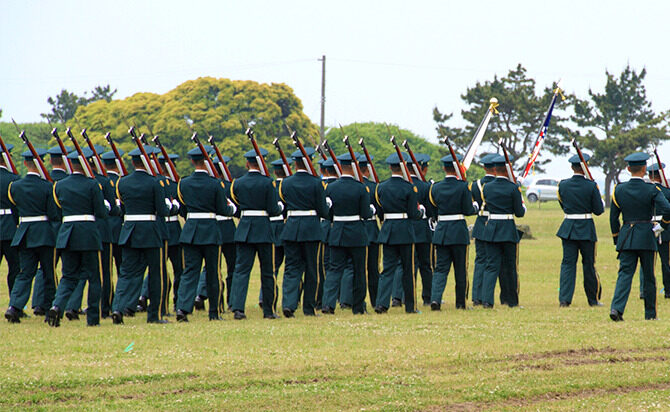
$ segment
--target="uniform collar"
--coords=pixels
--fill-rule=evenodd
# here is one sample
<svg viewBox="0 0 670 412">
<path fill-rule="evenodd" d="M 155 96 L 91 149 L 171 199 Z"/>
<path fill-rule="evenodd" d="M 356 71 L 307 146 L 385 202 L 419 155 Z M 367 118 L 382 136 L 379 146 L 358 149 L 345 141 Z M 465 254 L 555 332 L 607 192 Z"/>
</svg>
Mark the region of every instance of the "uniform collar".
<svg viewBox="0 0 670 412">
<path fill-rule="evenodd" d="M 457 178 L 455 175 L 445 175 L 445 179 L 451 178 L 455 178 L 453 179 Z"/>
<path fill-rule="evenodd" d="M 72 175 L 80 175 L 84 176 L 84 173 L 77 171 L 73 171 Z"/>
<path fill-rule="evenodd" d="M 41 177 L 38 173 L 34 172 L 29 172 L 25 175 L 29 176 L 27 175 L 33 175 L 39 177 Z"/>
<path fill-rule="evenodd" d="M 342 178 L 346 178 L 344 177 L 354 179 L 354 176 L 349 174 L 343 174 L 339 177 Z"/>
<path fill-rule="evenodd" d="M 115 171 L 108 170 L 107 173 L 110 174 L 116 175 L 119 176 L 119 173 Z"/>
<path fill-rule="evenodd" d="M 494 178 L 497 176 L 490 174 L 485 174 L 485 178 L 486 177 L 488 176 L 489 177 L 494 177 Z"/>
<path fill-rule="evenodd" d="M 67 173 L 66 170 L 62 169 L 63 168 L 58 168 L 54 167 L 53 169 L 52 167 L 52 172 L 57 171 L 59 171 Z"/>
<path fill-rule="evenodd" d="M 209 172 L 207 170 L 197 169 L 196 168 L 195 173 L 205 173 L 209 174 Z"/>
<path fill-rule="evenodd" d="M 496 176 L 496 179 L 504 179 L 509 181 L 509 178 L 506 176 Z"/>
<path fill-rule="evenodd" d="M 392 174 L 391 177 L 396 177 L 405 179 L 403 178 L 405 177 L 401 174 Z"/>
<path fill-rule="evenodd" d="M 261 173 L 260 170 L 254 169 L 250 169 L 249 168 L 248 173 Z"/>
<path fill-rule="evenodd" d="M 572 177 L 579 177 L 584 178 L 586 177 L 582 174 L 574 173 Z"/>
<path fill-rule="evenodd" d="M 640 177 L 635 176 L 631 176 L 630 180 L 636 179 L 644 181 L 644 179 Z"/>
<path fill-rule="evenodd" d="M 142 168 L 136 168 L 135 171 L 138 172 L 142 172 L 148 174 L 147 170 L 146 170 Z"/>
<path fill-rule="evenodd" d="M 295 172 L 298 173 L 306 173 L 310 175 L 312 174 L 307 170 L 303 169 L 299 169 Z"/>
</svg>

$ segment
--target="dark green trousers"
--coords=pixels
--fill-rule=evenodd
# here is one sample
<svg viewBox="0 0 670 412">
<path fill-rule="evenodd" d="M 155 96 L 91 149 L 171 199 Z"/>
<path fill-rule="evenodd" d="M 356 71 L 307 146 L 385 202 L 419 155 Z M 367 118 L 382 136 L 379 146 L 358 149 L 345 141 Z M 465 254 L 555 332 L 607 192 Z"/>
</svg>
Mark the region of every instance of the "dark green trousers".
<svg viewBox="0 0 670 412">
<path fill-rule="evenodd" d="M 222 302 L 222 307 L 225 308 L 225 303 L 227 303 L 230 308 L 230 289 L 232 286 L 232 278 L 234 270 L 235 260 L 235 251 L 236 247 L 234 243 L 226 243 L 221 246 L 222 254 L 226 264 L 227 275 L 225 281 L 225 286 L 222 281 L 220 293 L 220 298 Z M 201 272 L 197 288 L 197 295 L 201 297 L 204 300 L 208 300 L 209 297 L 207 291 L 207 273 L 206 268 L 203 268 L 202 272 Z"/>
<path fill-rule="evenodd" d="M 346 247 L 330 246 L 330 252 L 331 256 L 330 269 L 326 275 L 326 282 L 324 289 L 323 307 L 334 308 L 338 297 L 343 273 L 348 265 L 351 264 L 352 270 L 351 288 L 352 292 L 351 302 L 353 314 L 360 314 L 365 313 L 366 275 L 366 247 Z"/>
<path fill-rule="evenodd" d="M 147 308 L 147 322 L 155 321 L 160 319 L 161 307 L 161 296 L 163 292 L 162 275 L 162 269 L 161 248 L 139 248 L 123 247 L 123 254 L 121 270 L 121 275 L 118 280 L 112 306 L 112 310 L 122 312 L 126 309 L 135 308 L 141 287 L 145 270 L 148 268 L 149 290 L 149 304 Z"/>
<path fill-rule="evenodd" d="M 655 251 L 647 250 L 623 250 L 619 252 L 619 271 L 613 298 L 611 305 L 611 309 L 616 309 L 619 313 L 624 313 L 627 302 L 631 289 L 632 280 L 637 267 L 638 259 L 644 273 L 644 289 L 645 319 L 652 319 L 656 318 L 656 285 L 654 271 L 654 267 Z"/>
<path fill-rule="evenodd" d="M 376 306 L 376 299 L 378 291 L 379 275 L 379 263 L 380 243 L 370 243 L 367 249 L 367 263 L 366 267 L 367 271 L 367 281 L 370 303 L 373 308 Z"/>
<path fill-rule="evenodd" d="M 422 291 L 422 299 L 424 304 L 430 304 L 433 272 L 431 261 L 431 243 L 416 243 L 415 246 L 414 269 L 414 275 L 415 279 L 419 273 L 421 275 Z M 405 301 L 402 277 L 402 271 L 400 267 L 395 276 L 393 298 Z"/>
<path fill-rule="evenodd" d="M 46 312 L 51 306 L 52 302 L 45 301 L 44 296 L 44 274 L 43 270 L 40 264 L 40 268 L 36 272 L 34 280 L 32 297 L 31 302 L 31 307 L 34 309 L 38 307 L 43 308 Z M 56 273 L 55 269 L 60 259 L 60 254 L 61 250 L 55 250 L 55 262 L 53 263 L 55 278 L 55 285 L 58 285 L 57 273 Z M 53 300 L 53 297 L 50 299 Z"/>
<path fill-rule="evenodd" d="M 16 279 L 10 295 L 10 301 L 9 305 L 19 310 L 23 310 L 30 297 L 31 287 L 39 264 L 43 269 L 43 274 L 38 280 L 41 284 L 42 294 L 41 301 L 33 305 L 33 307 L 38 306 L 47 309 L 51 307 L 55 294 L 57 282 L 54 271 L 55 259 L 55 249 L 51 246 L 42 246 L 44 247 L 30 248 L 20 247 L 19 251 L 20 261 L 20 271 Z"/>
<path fill-rule="evenodd" d="M 0 241 L 0 264 L 3 258 L 6 259 L 8 267 L 7 281 L 9 294 L 11 294 L 15 280 L 18 275 L 20 271 L 20 262 L 19 257 L 18 248 L 11 246 L 12 239 Z"/>
<path fill-rule="evenodd" d="M 579 253 L 582 257 L 583 281 L 585 293 L 589 304 L 594 305 L 600 300 L 602 288 L 595 267 L 595 254 L 596 242 L 585 240 L 572 240 L 562 239 L 563 251 L 563 255 L 560 273 L 560 281 L 559 302 L 571 303 L 574 293 L 576 278 L 576 267 Z"/>
<path fill-rule="evenodd" d="M 317 293 L 316 305 L 318 309 L 321 309 L 323 305 L 323 297 L 325 284 L 326 274 L 329 269 L 330 259 L 330 251 L 329 247 L 327 243 L 321 243 L 319 249 L 318 268 L 319 284 L 318 288 Z"/>
<path fill-rule="evenodd" d="M 101 298 L 101 307 L 102 313 L 109 313 L 111 306 L 111 301 L 113 297 L 113 291 L 111 275 L 111 268 L 112 264 L 111 257 L 111 243 L 103 243 L 103 248 L 100 252 L 101 258 L 102 287 Z M 77 311 L 81 308 L 84 290 L 87 280 L 85 279 L 81 279 L 67 303 L 65 309 Z"/>
<path fill-rule="evenodd" d="M 467 290 L 468 286 L 467 281 L 467 253 L 468 245 L 450 245 L 446 246 L 440 245 L 434 245 L 436 252 L 436 265 L 433 274 L 433 279 L 431 295 L 431 302 L 441 303 L 449 272 L 452 265 L 454 269 L 455 287 L 455 302 L 457 308 L 465 308 Z"/>
<path fill-rule="evenodd" d="M 670 242 L 665 241 L 658 245 L 658 255 L 660 259 L 662 275 L 663 290 L 665 299 L 670 297 L 670 249 Z M 640 269 L 640 296 L 644 296 L 644 274 L 642 269 Z"/>
<path fill-rule="evenodd" d="M 498 278 L 501 286 L 501 292 L 505 291 L 506 297 L 502 303 L 512 307 L 518 306 L 518 283 L 517 260 L 516 262 L 518 244 L 511 242 L 486 242 L 486 254 L 487 260 L 486 271 L 484 275 L 482 290 L 482 302 L 494 305 L 494 294 L 496 282 Z"/>
<path fill-rule="evenodd" d="M 299 290 L 301 281 L 303 282 L 303 297 L 302 306 L 304 314 L 314 314 L 315 312 L 318 284 L 318 255 L 319 241 L 299 242 L 287 241 L 283 241 L 285 261 L 282 290 L 282 309 L 296 311 L 300 294 Z"/>
<path fill-rule="evenodd" d="M 276 282 L 275 292 L 275 296 L 279 295 L 279 285 L 280 268 L 283 263 L 284 259 L 284 247 L 279 245 L 273 245 L 274 251 L 274 274 Z M 263 300 L 263 292 L 262 287 L 259 292 L 259 304 L 262 308 Z M 276 311 L 276 300 L 275 302 L 275 307 L 273 307 L 273 311 Z M 231 280 L 232 278 L 232 271 L 231 273 Z M 230 293 L 228 291 L 228 296 Z M 233 268 L 234 271 L 234 265 Z M 230 302 L 230 300 L 227 301 Z"/>
<path fill-rule="evenodd" d="M 482 291 L 484 275 L 486 268 L 486 242 L 475 238 L 475 255 L 472 288 L 472 299 L 473 303 L 482 303 Z"/>
<path fill-rule="evenodd" d="M 87 321 L 88 325 L 99 325 L 100 315 L 101 285 L 100 256 L 100 251 L 75 251 L 63 250 L 61 255 L 62 267 L 62 277 L 57 289 L 53 304 L 53 306 L 58 307 L 61 317 L 63 313 L 63 309 L 70 298 L 80 280 L 87 281 L 89 285 L 88 290 L 88 306 L 86 311 Z"/>
<path fill-rule="evenodd" d="M 400 266 L 402 269 L 402 282 L 405 299 L 405 312 L 416 312 L 415 299 L 415 280 L 413 264 L 414 250 L 414 244 L 393 245 L 383 244 L 383 270 L 379 278 L 378 291 L 376 301 L 376 306 L 388 309 L 392 293 L 394 277 Z"/>
<path fill-rule="evenodd" d="M 183 252 L 180 244 L 168 246 L 167 255 L 171 263 L 173 274 L 173 280 L 172 284 L 173 292 L 173 304 L 176 306 L 177 299 L 179 286 L 183 272 L 184 268 Z"/>
<path fill-rule="evenodd" d="M 162 270 L 161 278 L 162 290 L 160 308 L 162 316 L 166 316 L 169 311 L 169 293 L 172 287 L 172 285 L 167 268 L 169 247 L 167 245 L 167 241 L 165 241 L 164 245 L 161 249 L 161 260 L 162 258 L 161 266 Z M 149 280 L 147 275 L 142 283 L 141 297 L 149 298 Z M 179 262 L 178 270 L 181 271 L 181 256 L 179 256 Z M 173 271 L 174 269 L 174 261 L 173 263 Z"/>
<path fill-rule="evenodd" d="M 177 302 L 177 308 L 187 313 L 192 313 L 197 290 L 197 287 L 204 259 L 206 277 L 207 295 L 212 297 L 209 306 L 209 314 L 210 318 L 218 318 L 219 313 L 223 312 L 224 307 L 220 292 L 221 288 L 220 265 L 220 247 L 217 245 L 200 245 L 182 244 L 182 248 L 184 253 L 184 269 L 180 283 Z"/>
<path fill-rule="evenodd" d="M 235 271 L 233 277 L 233 281 L 231 293 L 231 302 L 232 310 L 244 312 L 248 290 L 250 273 L 255 259 L 257 253 L 260 263 L 261 281 L 261 286 L 263 294 L 263 309 L 264 315 L 271 315 L 274 311 L 276 304 L 276 279 L 274 275 L 274 249 L 272 243 L 237 243 Z"/>
</svg>

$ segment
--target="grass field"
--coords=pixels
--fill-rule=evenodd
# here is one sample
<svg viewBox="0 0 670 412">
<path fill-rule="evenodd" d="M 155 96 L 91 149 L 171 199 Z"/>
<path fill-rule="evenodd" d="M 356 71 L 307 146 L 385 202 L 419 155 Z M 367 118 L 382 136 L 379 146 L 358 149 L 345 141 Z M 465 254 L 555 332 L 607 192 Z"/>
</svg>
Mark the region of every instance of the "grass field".
<svg viewBox="0 0 670 412">
<path fill-rule="evenodd" d="M 455 311 L 453 274 L 449 278 L 442 311 L 406 316 L 400 308 L 393 308 L 388 315 L 356 316 L 340 311 L 333 317 L 263 320 L 259 309 L 248 304 L 246 321 L 234 321 L 228 312 L 224 322 L 208 323 L 206 313 L 196 313 L 188 324 L 146 325 L 144 317 L 128 318 L 124 326 L 114 327 L 109 319 L 100 328 L 86 328 L 85 321 L 65 322 L 59 329 L 50 328 L 35 316 L 16 325 L 0 323 L 0 410 L 42 409 L 47 410 L 96 409 L 147 410 L 465 410 L 670 410 L 670 301 L 659 299 L 657 321 L 644 321 L 643 304 L 633 292 L 622 323 L 613 323 L 607 316 L 616 278 L 617 262 L 609 233 L 607 213 L 596 219 L 599 236 L 597 267 L 602 281 L 604 308 L 589 308 L 581 284 L 581 269 L 572 308 L 559 309 L 557 295 L 561 247 L 555 233 L 563 216 L 556 203 L 530 205 L 527 217 L 518 221 L 530 225 L 536 240 L 523 240 L 520 250 L 520 307 Z M 248 302 L 254 304 L 259 288 L 259 275 L 255 272 Z M 0 291 L 0 304 L 5 308 L 8 302 L 4 279 Z M 471 269 L 474 256 L 474 246 L 470 252 Z M 124 351 L 133 342 L 133 350 Z"/>
</svg>

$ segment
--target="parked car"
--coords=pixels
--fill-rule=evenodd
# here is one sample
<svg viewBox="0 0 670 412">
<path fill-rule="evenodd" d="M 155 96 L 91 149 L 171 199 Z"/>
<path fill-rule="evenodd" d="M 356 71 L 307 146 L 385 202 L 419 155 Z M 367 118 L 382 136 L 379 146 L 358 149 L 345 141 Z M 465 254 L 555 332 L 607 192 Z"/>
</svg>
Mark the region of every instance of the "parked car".
<svg viewBox="0 0 670 412">
<path fill-rule="evenodd" d="M 529 185 L 526 191 L 526 196 L 529 202 L 532 203 L 540 201 L 558 200 L 558 186 L 559 180 L 551 178 L 538 178 L 530 185 Z"/>
</svg>

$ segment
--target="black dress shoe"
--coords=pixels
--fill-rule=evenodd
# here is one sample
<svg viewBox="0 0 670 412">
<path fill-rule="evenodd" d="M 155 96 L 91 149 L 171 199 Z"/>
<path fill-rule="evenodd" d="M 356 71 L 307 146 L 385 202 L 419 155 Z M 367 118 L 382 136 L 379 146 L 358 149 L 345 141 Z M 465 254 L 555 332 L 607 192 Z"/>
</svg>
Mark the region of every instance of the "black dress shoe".
<svg viewBox="0 0 670 412">
<path fill-rule="evenodd" d="M 493 304 L 486 302 L 482 302 L 482 307 L 486 309 L 491 309 L 493 308 Z"/>
<path fill-rule="evenodd" d="M 134 311 L 130 309 L 126 309 L 123 311 L 123 315 L 129 317 L 135 317 L 135 311 Z"/>
<path fill-rule="evenodd" d="M 140 297 L 137 304 L 137 312 L 143 312 L 147 310 L 147 297 L 143 296 L 140 296 Z"/>
<path fill-rule="evenodd" d="M 435 301 L 434 301 L 430 303 L 431 310 L 434 311 L 440 311 L 441 309 L 441 304 Z"/>
<path fill-rule="evenodd" d="M 209 316 L 209 321 L 221 321 L 225 320 L 221 317 L 217 315 L 218 316 Z"/>
<path fill-rule="evenodd" d="M 617 322 L 622 321 L 624 320 L 621 312 L 618 312 L 616 309 L 612 309 L 610 313 L 610 317 L 613 321 Z"/>
<path fill-rule="evenodd" d="M 591 303 L 590 302 L 589 306 L 594 307 L 600 307 L 604 306 L 603 303 L 598 301 L 599 302 Z"/>
<path fill-rule="evenodd" d="M 352 305 L 345 303 L 341 303 L 340 306 L 341 309 L 351 309 L 352 307 Z"/>
<path fill-rule="evenodd" d="M 244 312 L 237 310 L 239 311 L 234 311 L 234 319 L 237 320 L 241 320 L 246 319 L 246 314 L 245 316 Z"/>
<path fill-rule="evenodd" d="M 45 316 L 47 312 L 46 310 L 40 307 L 35 307 L 33 310 L 34 315 L 37 316 Z"/>
<path fill-rule="evenodd" d="M 113 313 L 112 311 L 112 316 L 113 324 L 123 324 L 123 315 L 122 313 L 118 311 L 114 311 Z"/>
<path fill-rule="evenodd" d="M 473 300 L 473 306 L 477 306 L 482 305 L 482 301 L 478 300 Z"/>
<path fill-rule="evenodd" d="M 264 315 L 264 319 L 280 319 L 280 316 L 278 315 L 279 314 L 274 313 L 270 314 Z"/>
<path fill-rule="evenodd" d="M 394 298 L 393 297 L 391 306 L 394 307 L 398 307 L 402 306 L 402 302 L 401 299 Z"/>
<path fill-rule="evenodd" d="M 422 312 L 418 310 L 414 309 L 416 310 L 407 311 L 404 313 L 409 314 L 421 314 Z"/>
<path fill-rule="evenodd" d="M 205 307 L 204 300 L 202 296 L 198 295 L 199 296 L 196 296 L 194 303 L 194 309 L 200 311 L 205 309 Z"/>
<path fill-rule="evenodd" d="M 156 324 L 168 324 L 169 322 L 168 320 L 164 319 L 160 319 L 156 320 L 153 320 L 149 321 L 148 319 L 147 323 Z"/>
<path fill-rule="evenodd" d="M 70 321 L 77 320 L 79 320 L 79 315 L 76 311 L 72 310 L 67 310 L 65 313 L 66 318 Z"/>
<path fill-rule="evenodd" d="M 11 323 L 20 323 L 20 319 L 19 312 L 17 309 L 10 305 L 5 314 L 5 318 Z"/>
<path fill-rule="evenodd" d="M 642 293 L 640 293 L 639 298 L 641 300 L 645 299 L 644 298 L 644 294 Z"/>
<path fill-rule="evenodd" d="M 457 304 L 456 307 L 457 310 L 464 310 L 466 309 L 466 305 Z"/>
<path fill-rule="evenodd" d="M 326 306 L 322 308 L 322 313 L 326 314 L 330 314 L 334 315 L 335 314 L 335 310 L 332 308 Z"/>
<path fill-rule="evenodd" d="M 176 318 L 177 322 L 188 322 L 188 320 L 187 313 L 184 311 L 180 309 L 177 309 L 176 314 Z"/>
<path fill-rule="evenodd" d="M 102 314 L 100 315 L 102 319 L 106 319 L 109 318 L 110 314 L 110 312 L 109 311 L 105 311 L 100 313 Z"/>
<path fill-rule="evenodd" d="M 57 306 L 53 306 L 49 311 L 47 315 L 48 317 L 48 324 L 53 327 L 59 327 L 60 325 L 60 310 Z"/>
<path fill-rule="evenodd" d="M 309 312 L 305 313 L 304 311 L 304 316 L 313 317 L 315 317 L 320 316 L 314 312 Z"/>
<path fill-rule="evenodd" d="M 375 306 L 374 311 L 378 314 L 383 314 L 387 312 L 388 310 L 389 309 L 382 306 Z"/>
<path fill-rule="evenodd" d="M 559 307 L 569 307 L 570 305 L 570 303 L 566 302 L 560 302 L 559 305 Z"/>
<path fill-rule="evenodd" d="M 293 310 L 286 308 L 283 309 L 283 314 L 285 318 L 293 318 L 295 317 L 294 312 Z"/>
</svg>

